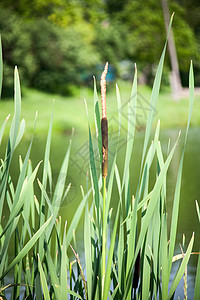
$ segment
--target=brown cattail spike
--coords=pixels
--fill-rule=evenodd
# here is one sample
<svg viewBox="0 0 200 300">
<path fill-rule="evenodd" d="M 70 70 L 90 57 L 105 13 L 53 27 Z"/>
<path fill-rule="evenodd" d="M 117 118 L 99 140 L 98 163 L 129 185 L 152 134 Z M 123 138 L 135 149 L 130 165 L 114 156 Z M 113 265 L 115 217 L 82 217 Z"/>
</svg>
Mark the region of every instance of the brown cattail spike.
<svg viewBox="0 0 200 300">
<path fill-rule="evenodd" d="M 103 155 L 102 164 L 102 175 L 104 178 L 107 177 L 108 165 L 108 124 L 106 110 L 106 76 L 108 69 L 108 63 L 106 63 L 103 73 L 102 73 L 100 85 L 101 85 L 101 93 L 102 111 L 101 127 L 102 141 L 102 157 Z"/>
<path fill-rule="evenodd" d="M 102 164 L 102 175 L 103 177 L 107 177 L 108 165 L 108 125 L 107 118 L 102 118 L 101 121 L 101 125 L 102 143 L 102 157 L 103 155 Z"/>
</svg>

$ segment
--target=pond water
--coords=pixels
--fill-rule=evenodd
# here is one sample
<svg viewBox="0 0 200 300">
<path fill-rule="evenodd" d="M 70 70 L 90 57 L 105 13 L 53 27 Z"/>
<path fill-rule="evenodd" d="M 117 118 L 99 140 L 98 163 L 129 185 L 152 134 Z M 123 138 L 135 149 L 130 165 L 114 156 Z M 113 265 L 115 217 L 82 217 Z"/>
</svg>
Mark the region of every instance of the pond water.
<svg viewBox="0 0 200 300">
<path fill-rule="evenodd" d="M 188 142 L 185 154 L 180 205 L 176 253 L 180 253 L 180 249 L 179 245 L 182 241 L 182 234 L 185 233 L 187 246 L 194 230 L 195 233 L 195 239 L 193 251 L 199 251 L 200 245 L 200 225 L 198 221 L 195 205 L 195 200 L 198 200 L 200 205 L 200 184 L 199 180 L 200 176 L 200 128 L 192 128 L 189 132 Z M 71 182 L 72 184 L 71 190 L 67 198 L 63 203 L 60 213 L 63 220 L 70 222 L 81 199 L 80 184 L 85 188 L 86 184 L 86 173 L 89 168 L 88 149 L 88 136 L 76 133 L 73 139 L 71 157 L 66 185 Z M 184 131 L 181 136 L 181 140 L 177 148 L 168 173 L 167 190 L 167 201 L 168 219 L 170 223 L 170 220 L 173 201 L 174 190 L 179 163 L 182 151 L 182 146 L 184 138 Z M 63 136 L 54 134 L 52 139 L 51 158 L 51 162 L 54 179 L 56 179 L 63 159 L 69 143 L 69 136 Z M 136 136 L 130 168 L 131 172 L 131 193 L 134 194 L 136 189 L 143 144 L 144 132 L 136 132 Z M 31 155 L 31 159 L 34 167 L 44 157 L 45 143 L 45 138 L 35 136 Z M 193 255 L 190 260 L 188 270 L 188 299 L 193 299 L 194 286 L 195 282 L 195 275 L 197 260 L 197 256 Z M 163 152 L 166 154 L 169 137 L 171 141 L 171 145 L 173 145 L 178 135 L 178 130 L 171 129 L 162 131 L 160 135 Z M 18 166 L 18 155 L 21 154 L 23 158 L 27 150 L 30 141 L 26 137 L 18 147 L 11 168 L 11 174 L 17 174 Z M 123 167 L 126 147 L 121 139 L 121 146 L 119 150 L 118 161 L 119 170 L 121 171 Z M 80 256 L 83 252 L 83 237 L 82 230 L 83 220 L 81 220 L 79 228 L 76 234 L 80 249 Z M 183 300 L 183 286 L 181 282 L 176 292 L 175 299 L 178 299 L 178 295 Z M 117 193 L 114 185 L 113 201 L 111 203 L 114 207 L 117 197 Z M 172 275 L 172 280 L 179 262 L 174 264 Z M 112 160 L 112 148 L 108 159 Z M 39 178 L 42 173 L 41 167 L 38 176 Z M 13 178 L 14 183 L 17 178 Z M 36 192 L 39 193 L 39 188 Z M 121 137 L 123 138 L 125 142 L 125 137 Z"/>
</svg>

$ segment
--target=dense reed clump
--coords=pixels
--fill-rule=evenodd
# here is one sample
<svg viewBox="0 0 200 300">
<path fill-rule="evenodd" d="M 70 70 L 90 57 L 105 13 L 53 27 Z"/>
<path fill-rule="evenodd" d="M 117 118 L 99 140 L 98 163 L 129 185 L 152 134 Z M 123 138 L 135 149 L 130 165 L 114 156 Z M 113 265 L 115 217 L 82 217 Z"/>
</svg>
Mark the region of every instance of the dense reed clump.
<svg viewBox="0 0 200 300">
<path fill-rule="evenodd" d="M 43 163 L 39 162 L 34 170 L 30 158 L 33 137 L 24 159 L 19 158 L 19 174 L 16 186 L 12 182 L 10 171 L 13 155 L 24 134 L 25 126 L 25 121 L 21 119 L 21 96 L 18 72 L 15 67 L 14 85 L 15 89 L 14 103 L 15 107 L 6 148 L 5 157 L 1 162 L 0 173 L 0 219 L 2 220 L 5 205 L 9 210 L 9 218 L 0 224 L 0 297 L 12 299 L 63 299 L 74 299 L 103 300 L 112 299 L 116 300 L 147 299 L 173 299 L 177 287 L 186 269 L 192 250 L 194 239 L 194 233 L 191 238 L 186 251 L 174 257 L 179 207 L 183 162 L 194 99 L 194 87 L 193 68 L 191 62 L 189 74 L 189 82 L 190 92 L 188 120 L 175 190 L 171 222 L 168 227 L 166 187 L 167 183 L 167 172 L 179 141 L 179 136 L 165 157 L 159 140 L 160 130 L 160 122 L 158 122 L 152 142 L 149 144 L 153 121 L 154 113 L 150 108 L 147 121 L 137 186 L 133 196 L 131 177 L 131 158 L 136 127 L 137 105 L 137 67 L 135 71 L 133 83 L 127 114 L 127 128 L 126 151 L 122 176 L 117 166 L 118 144 L 111 162 L 112 167 L 108 168 L 108 124 L 106 110 L 106 76 L 108 68 L 107 63 L 102 74 L 101 81 L 102 116 L 101 119 L 96 84 L 94 84 L 94 108 L 95 112 L 99 162 L 95 160 L 95 156 L 91 131 L 89 125 L 89 144 L 90 176 L 91 180 L 86 191 L 82 190 L 82 198 L 69 226 L 59 215 L 62 202 L 70 190 L 70 184 L 66 190 L 63 183 L 66 179 L 70 157 L 71 141 L 66 152 L 55 187 L 53 189 L 50 156 L 50 151 L 53 117 L 50 122 Z M 150 107 L 155 107 L 158 100 L 167 41 L 163 50 L 154 81 L 150 103 Z M 81 217 L 84 212 L 84 258 L 79 258 L 75 232 Z M 119 143 L 121 132 L 121 110 L 122 104 L 119 90 L 116 86 L 116 95 L 119 114 L 119 129 L 117 138 Z M 200 296 L 200 258 L 197 268 L 196 282 L 194 299 L 198 300 Z M 37 181 L 41 194 L 37 199 L 35 195 L 35 180 L 39 168 L 43 168 L 42 179 Z M 119 195 L 114 199 L 117 207 L 115 212 L 110 205 L 115 181 Z M 170 281 L 170 276 L 173 262 L 178 259 L 182 259 L 174 277 Z M 155 160 L 157 164 L 153 185 L 150 186 L 151 167 Z M 8 119 L 7 117 L 0 130 L 0 144 L 2 139 Z M 11 259 L 8 253 L 13 247 L 13 236 L 15 240 L 14 247 L 15 258 Z M 69 251 L 73 251 L 74 260 L 69 260 Z M 102 167 L 102 171 L 98 176 L 97 163 Z M 0 75 L 2 72 L 2 60 L 0 55 Z M 197 211 L 200 220 L 199 207 L 197 202 Z M 47 192 L 47 188 L 52 191 L 51 196 Z"/>
</svg>

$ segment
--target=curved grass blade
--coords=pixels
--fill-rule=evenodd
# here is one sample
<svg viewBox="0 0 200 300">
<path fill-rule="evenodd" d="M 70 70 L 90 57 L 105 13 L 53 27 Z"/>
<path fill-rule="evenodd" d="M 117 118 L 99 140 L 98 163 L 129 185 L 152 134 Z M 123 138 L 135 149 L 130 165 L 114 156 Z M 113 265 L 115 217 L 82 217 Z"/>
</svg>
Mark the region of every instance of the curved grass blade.
<svg viewBox="0 0 200 300">
<path fill-rule="evenodd" d="M 1 143 L 3 136 L 6 125 L 9 119 L 10 115 L 8 115 L 5 120 L 0 130 L 0 146 L 1 144 Z"/>
<path fill-rule="evenodd" d="M 75 214 L 72 220 L 69 228 L 67 232 L 66 239 L 70 243 L 73 236 L 73 230 L 76 230 L 78 224 L 80 220 L 80 218 L 85 207 L 86 202 L 92 190 L 92 188 L 90 188 L 90 189 L 84 197 L 76 210 Z M 67 246 L 68 248 L 68 245 Z"/>
<path fill-rule="evenodd" d="M 150 108 L 147 121 L 144 144 L 142 158 L 141 166 L 142 168 L 143 164 L 147 148 L 151 132 L 153 122 L 155 111 L 154 111 L 157 105 L 157 101 L 158 99 L 161 81 L 162 73 L 164 62 L 165 55 L 167 44 L 167 42 L 173 19 L 173 15 L 172 14 L 170 21 L 167 38 L 165 44 L 159 63 L 154 81 L 151 97 L 150 104 Z"/>
<path fill-rule="evenodd" d="M 164 215 L 162 227 L 161 236 L 161 252 L 162 270 L 162 299 L 165 300 L 167 299 L 168 289 L 168 255 L 167 236 L 167 217 L 166 212 Z"/>
<path fill-rule="evenodd" d="M 72 295 L 73 296 L 78 298 L 79 299 L 83 300 L 83 298 L 78 294 L 69 289 L 67 289 L 68 294 Z"/>
</svg>

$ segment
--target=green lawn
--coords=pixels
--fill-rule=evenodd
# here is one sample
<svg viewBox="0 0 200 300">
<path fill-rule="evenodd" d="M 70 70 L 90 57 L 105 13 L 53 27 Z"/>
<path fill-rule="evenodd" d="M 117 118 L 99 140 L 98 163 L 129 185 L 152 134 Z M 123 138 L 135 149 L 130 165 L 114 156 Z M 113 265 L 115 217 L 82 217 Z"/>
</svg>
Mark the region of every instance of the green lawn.
<svg viewBox="0 0 200 300">
<path fill-rule="evenodd" d="M 26 124 L 26 133 L 29 134 L 32 132 L 36 110 L 38 113 L 36 134 L 41 135 L 45 134 L 46 135 L 53 107 L 53 99 L 55 99 L 54 108 L 54 132 L 65 134 L 70 134 L 72 126 L 74 127 L 76 132 L 80 133 L 85 132 L 88 130 L 84 98 L 86 99 L 90 118 L 93 117 L 93 91 L 90 89 L 85 87 L 80 89 L 76 96 L 70 97 L 63 97 L 59 95 L 53 95 L 44 93 L 33 89 L 23 88 L 22 103 L 22 117 L 25 118 Z M 161 128 L 182 128 L 186 126 L 188 110 L 188 98 L 181 99 L 179 102 L 174 102 L 171 97 L 169 89 L 161 92 L 159 98 L 157 107 L 155 111 L 155 124 L 157 119 L 161 119 Z M 151 92 L 151 88 L 144 86 L 138 86 L 138 125 L 138 129 L 142 129 L 145 124 L 149 107 L 148 104 L 150 102 Z M 116 99 L 115 84 L 107 88 L 107 107 L 108 119 L 115 118 L 118 116 Z M 126 124 L 126 119 L 127 104 L 130 97 L 131 89 L 131 84 L 127 82 L 119 81 L 119 87 L 121 96 L 124 122 L 122 124 Z M 0 100 L 0 112 L 1 124 L 9 113 L 11 114 L 11 120 L 13 113 L 13 103 L 12 99 Z M 200 126 L 200 102 L 199 96 L 195 96 L 196 100 L 194 105 L 194 109 L 192 119 L 191 126 Z M 91 124 L 94 124 L 94 120 L 90 119 Z"/>
</svg>

